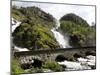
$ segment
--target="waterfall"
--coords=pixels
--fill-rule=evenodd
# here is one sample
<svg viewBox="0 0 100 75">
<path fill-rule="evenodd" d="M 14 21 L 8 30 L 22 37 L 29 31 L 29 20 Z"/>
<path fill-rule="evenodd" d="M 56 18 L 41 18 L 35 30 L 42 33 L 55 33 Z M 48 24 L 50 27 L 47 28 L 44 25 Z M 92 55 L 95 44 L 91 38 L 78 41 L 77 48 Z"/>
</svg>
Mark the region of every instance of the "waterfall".
<svg viewBox="0 0 100 75">
<path fill-rule="evenodd" d="M 59 44 L 61 48 L 69 48 L 70 46 L 68 42 L 68 38 L 67 36 L 65 40 L 65 36 L 64 38 L 63 34 L 61 34 L 58 30 L 59 26 L 60 28 L 60 24 L 59 20 L 56 20 L 56 27 L 52 28 L 51 31 L 53 32 L 54 36 Z"/>
<path fill-rule="evenodd" d="M 17 46 L 14 46 L 15 49 L 19 51 L 30 51 L 26 48 L 21 48 Z"/>
<path fill-rule="evenodd" d="M 12 19 L 12 33 L 13 33 L 15 29 L 19 26 L 20 26 L 21 22 L 13 18 Z M 15 43 L 12 42 L 13 46 L 14 45 L 14 49 L 18 50 L 19 51 L 28 51 L 28 49 L 26 48 L 21 48 L 13 44 Z M 13 36 L 12 39 L 13 41 Z"/>
<path fill-rule="evenodd" d="M 13 18 L 12 19 L 12 33 L 13 33 L 15 29 L 19 26 L 20 26 L 21 22 L 16 20 Z"/>
</svg>

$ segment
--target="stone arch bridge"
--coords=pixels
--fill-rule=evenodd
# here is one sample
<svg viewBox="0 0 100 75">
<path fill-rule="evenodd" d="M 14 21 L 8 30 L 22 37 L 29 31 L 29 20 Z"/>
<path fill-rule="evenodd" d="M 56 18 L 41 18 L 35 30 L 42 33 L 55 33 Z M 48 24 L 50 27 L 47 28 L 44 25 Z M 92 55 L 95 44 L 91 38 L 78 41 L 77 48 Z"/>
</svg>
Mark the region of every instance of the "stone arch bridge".
<svg viewBox="0 0 100 75">
<path fill-rule="evenodd" d="M 83 57 L 87 55 L 96 55 L 96 47 L 94 46 L 90 47 L 86 47 L 74 48 L 69 48 L 59 49 L 55 49 L 49 50 L 51 49 L 45 50 L 40 50 L 36 51 L 38 50 L 32 51 L 28 51 L 16 52 L 15 51 L 14 56 L 20 59 L 21 63 L 26 63 L 30 61 L 32 62 L 32 59 L 38 59 L 43 61 L 50 60 L 55 60 L 56 59 L 58 55 L 62 55 L 66 57 L 66 58 L 70 58 L 76 55 L 77 56 L 83 56 Z"/>
</svg>

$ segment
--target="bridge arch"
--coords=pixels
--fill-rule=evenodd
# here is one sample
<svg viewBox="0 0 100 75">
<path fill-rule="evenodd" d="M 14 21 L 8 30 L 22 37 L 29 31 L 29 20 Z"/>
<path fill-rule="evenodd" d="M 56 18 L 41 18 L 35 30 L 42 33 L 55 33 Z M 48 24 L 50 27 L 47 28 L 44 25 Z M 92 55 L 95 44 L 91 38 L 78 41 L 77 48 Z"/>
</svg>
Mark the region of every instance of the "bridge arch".
<svg viewBox="0 0 100 75">
<path fill-rule="evenodd" d="M 55 61 L 60 62 L 65 61 L 63 60 L 67 60 L 67 58 L 63 55 L 62 54 L 58 55 L 56 58 L 55 56 Z"/>
</svg>

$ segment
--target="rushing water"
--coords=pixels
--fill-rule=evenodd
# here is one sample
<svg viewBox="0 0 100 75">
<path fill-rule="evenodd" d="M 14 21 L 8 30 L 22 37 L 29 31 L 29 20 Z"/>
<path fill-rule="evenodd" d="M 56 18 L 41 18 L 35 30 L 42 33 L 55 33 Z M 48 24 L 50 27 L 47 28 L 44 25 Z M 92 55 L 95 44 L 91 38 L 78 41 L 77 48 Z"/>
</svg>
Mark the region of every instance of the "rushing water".
<svg viewBox="0 0 100 75">
<path fill-rule="evenodd" d="M 83 57 L 76 59 L 79 60 L 75 62 L 71 61 L 68 61 L 66 60 L 62 62 L 58 62 L 58 64 L 63 65 L 67 66 L 66 67 L 65 69 L 66 71 L 71 70 L 79 70 L 92 69 L 91 66 L 95 66 L 95 56 L 89 55 L 90 56 L 86 56 L 86 58 L 81 58 Z"/>
<path fill-rule="evenodd" d="M 21 22 L 16 20 L 13 18 L 12 19 L 12 33 L 13 33 L 15 29 L 19 26 L 20 26 Z"/>
<path fill-rule="evenodd" d="M 59 26 L 60 28 L 60 24 L 59 20 L 56 20 L 56 27 L 55 27 L 52 29 L 50 30 L 53 32 L 54 36 L 59 44 L 61 48 L 69 48 L 70 46 L 68 42 L 68 39 L 67 36 L 65 40 L 65 36 L 64 38 L 63 34 L 61 34 L 58 30 Z"/>
<path fill-rule="evenodd" d="M 15 49 L 19 51 L 30 51 L 26 48 L 22 48 L 15 46 L 14 47 Z"/>
<path fill-rule="evenodd" d="M 19 26 L 20 26 L 21 22 L 16 20 L 13 18 L 12 19 L 12 33 L 13 33 L 15 29 Z M 28 49 L 26 48 L 21 48 L 17 46 L 14 45 L 14 48 L 19 51 L 28 51 Z M 13 41 L 13 36 L 12 39 Z"/>
</svg>

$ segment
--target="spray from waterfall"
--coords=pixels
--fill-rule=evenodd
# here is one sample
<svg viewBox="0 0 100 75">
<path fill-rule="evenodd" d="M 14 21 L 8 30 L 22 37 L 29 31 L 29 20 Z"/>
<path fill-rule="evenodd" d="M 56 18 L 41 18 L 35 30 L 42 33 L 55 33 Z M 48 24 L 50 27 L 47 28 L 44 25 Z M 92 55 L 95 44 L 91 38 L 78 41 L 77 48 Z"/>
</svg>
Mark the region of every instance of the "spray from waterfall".
<svg viewBox="0 0 100 75">
<path fill-rule="evenodd" d="M 70 46 L 68 41 L 69 41 L 67 36 L 65 40 L 65 36 L 64 38 L 63 34 L 61 34 L 58 30 L 59 26 L 60 28 L 60 24 L 59 20 L 56 20 L 56 27 L 52 28 L 51 31 L 53 32 L 54 36 L 59 44 L 61 48 L 68 48 L 72 46 Z"/>
</svg>

